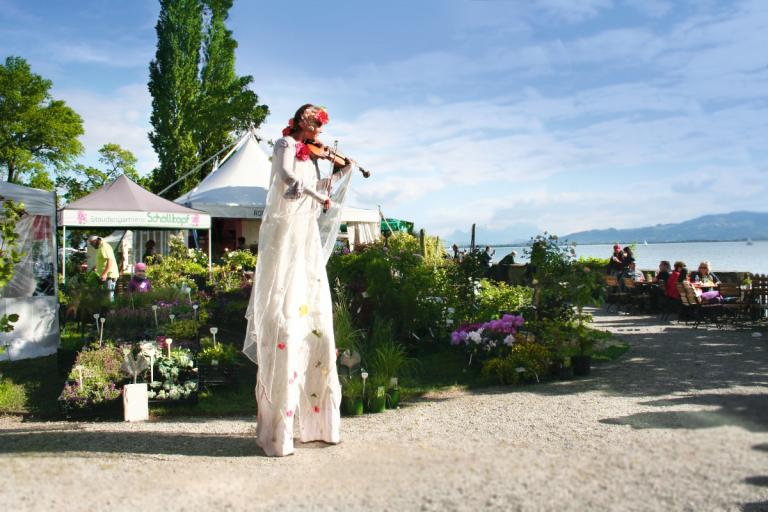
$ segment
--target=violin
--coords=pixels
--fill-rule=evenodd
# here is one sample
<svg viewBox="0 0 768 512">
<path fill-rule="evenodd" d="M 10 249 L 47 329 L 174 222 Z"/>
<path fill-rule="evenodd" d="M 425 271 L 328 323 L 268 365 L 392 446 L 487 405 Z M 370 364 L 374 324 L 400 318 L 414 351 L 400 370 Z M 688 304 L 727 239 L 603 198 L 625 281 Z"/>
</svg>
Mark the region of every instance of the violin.
<svg viewBox="0 0 768 512">
<path fill-rule="evenodd" d="M 337 151 L 317 140 L 305 140 L 304 142 L 310 151 L 310 156 L 314 159 L 324 159 L 333 162 L 334 172 L 350 163 L 350 159 L 346 157 Z M 357 167 L 361 172 L 364 178 L 370 177 L 371 173 L 358 165 Z"/>
</svg>

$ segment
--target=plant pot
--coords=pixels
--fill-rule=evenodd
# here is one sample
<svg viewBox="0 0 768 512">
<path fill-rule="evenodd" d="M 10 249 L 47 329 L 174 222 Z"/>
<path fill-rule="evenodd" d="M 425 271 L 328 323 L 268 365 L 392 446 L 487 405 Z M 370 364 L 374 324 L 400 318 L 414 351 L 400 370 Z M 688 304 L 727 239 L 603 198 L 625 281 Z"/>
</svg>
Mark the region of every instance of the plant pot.
<svg viewBox="0 0 768 512">
<path fill-rule="evenodd" d="M 571 358 L 573 370 L 574 375 L 579 376 L 585 376 L 590 374 L 591 370 L 591 355 L 585 355 L 581 356 L 574 356 Z"/>
<path fill-rule="evenodd" d="M 149 418 L 148 395 L 148 390 L 146 382 L 139 384 L 126 384 L 123 388 L 123 398 L 124 420 L 130 422 L 147 421 Z"/>
<path fill-rule="evenodd" d="M 566 365 L 566 361 L 564 359 L 552 361 L 550 365 L 550 373 L 553 378 L 561 380 L 565 380 L 569 379 L 573 377 L 573 370 L 572 365 Z"/>
<path fill-rule="evenodd" d="M 122 396 L 116 399 L 96 404 L 91 403 L 87 403 L 80 407 L 73 406 L 66 401 L 61 399 L 58 401 L 61 414 L 66 420 L 119 420 L 123 412 L 123 403 Z"/>
<path fill-rule="evenodd" d="M 387 392 L 387 397 L 386 404 L 387 408 L 391 409 L 395 409 L 399 406 L 400 396 L 400 392 L 399 388 L 390 388 Z"/>
<path fill-rule="evenodd" d="M 382 396 L 373 396 L 369 398 L 367 410 L 371 413 L 380 413 L 385 411 L 386 407 L 386 393 Z"/>
<path fill-rule="evenodd" d="M 344 397 L 342 400 L 342 413 L 347 416 L 357 416 L 362 415 L 364 411 L 363 402 L 362 398 L 354 398 Z"/>
<path fill-rule="evenodd" d="M 225 363 L 227 364 L 198 364 L 198 371 L 199 381 L 201 387 L 236 387 L 238 383 L 238 377 L 236 369 L 233 364 Z"/>
</svg>

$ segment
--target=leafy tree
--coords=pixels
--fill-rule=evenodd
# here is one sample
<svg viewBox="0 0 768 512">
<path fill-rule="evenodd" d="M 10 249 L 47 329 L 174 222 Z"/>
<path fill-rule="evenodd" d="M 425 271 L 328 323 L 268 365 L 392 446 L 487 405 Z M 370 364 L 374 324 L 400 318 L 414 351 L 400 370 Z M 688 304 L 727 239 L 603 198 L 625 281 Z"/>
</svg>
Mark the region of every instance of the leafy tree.
<svg viewBox="0 0 768 512">
<path fill-rule="evenodd" d="M 153 99 L 151 121 L 153 129 L 149 134 L 149 138 L 158 156 L 160 166 L 153 171 L 151 181 L 152 190 L 158 192 L 195 167 L 199 161 L 193 135 L 195 115 L 194 109 L 200 88 L 198 74 L 203 24 L 201 0 L 160 0 L 161 7 L 156 29 L 158 41 L 155 59 L 150 64 L 150 76 L 148 87 Z M 167 192 L 167 197 L 176 197 L 184 191 L 178 183 Z"/>
<path fill-rule="evenodd" d="M 259 126 L 268 115 L 268 107 L 258 104 L 258 96 L 247 87 L 253 82 L 253 77 L 249 75 L 240 77 L 235 74 L 235 51 L 237 44 L 225 24 L 234 0 L 203 0 L 209 20 L 204 41 L 204 56 L 201 74 L 201 84 L 200 95 L 196 109 L 197 114 L 195 135 L 201 162 L 206 160 L 224 147 L 234 142 L 233 133 L 247 128 L 251 125 Z M 210 172 L 212 164 L 190 177 L 186 186 L 190 188 Z"/>
<path fill-rule="evenodd" d="M 102 169 L 78 164 L 62 170 L 57 174 L 56 186 L 63 191 L 61 197 L 68 203 L 76 200 L 103 186 L 124 174 L 129 178 L 141 184 L 143 180 L 138 174 L 136 167 L 137 160 L 133 153 L 114 143 L 107 143 L 99 149 L 99 162 L 105 167 Z"/>
<path fill-rule="evenodd" d="M 23 58 L 10 56 L 6 58 L 4 65 L 0 65 L 0 172 L 9 183 L 21 183 L 25 176 L 30 175 L 33 182 L 39 186 L 44 183 L 51 184 L 50 178 L 46 182 L 43 177 L 45 165 L 61 166 L 69 164 L 84 149 L 78 139 L 83 133 L 82 118 L 63 101 L 53 99 L 49 91 L 53 83 L 32 72 L 30 66 Z"/>
<path fill-rule="evenodd" d="M 151 63 L 149 88 L 153 98 L 152 131 L 149 137 L 160 159 L 160 166 L 153 172 L 151 187 L 157 193 L 234 141 L 233 133 L 251 125 L 260 126 L 268 113 L 268 107 L 258 104 L 258 96 L 247 87 L 254 81 L 252 76 L 237 76 L 235 72 L 235 50 L 238 45 L 225 25 L 233 0 L 161 0 L 161 9 L 157 27 L 158 42 L 155 60 Z M 191 188 L 210 171 L 211 165 L 193 174 L 167 192 L 167 197 L 174 197 Z"/>
</svg>

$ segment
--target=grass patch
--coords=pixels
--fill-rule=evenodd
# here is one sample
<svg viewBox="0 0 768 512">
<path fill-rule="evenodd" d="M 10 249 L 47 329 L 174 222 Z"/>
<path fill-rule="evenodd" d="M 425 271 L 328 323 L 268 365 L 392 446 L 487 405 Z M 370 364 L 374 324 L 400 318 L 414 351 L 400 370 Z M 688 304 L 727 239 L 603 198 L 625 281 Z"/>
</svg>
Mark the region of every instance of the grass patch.
<svg viewBox="0 0 768 512">
<path fill-rule="evenodd" d="M 630 347 L 629 343 L 624 341 L 614 341 L 613 343 L 593 352 L 592 358 L 593 362 L 609 362 L 617 359 L 626 353 Z"/>
<path fill-rule="evenodd" d="M 0 373 L 3 377 L 0 381 L 0 414 L 21 414 L 47 418 L 55 417 L 58 413 L 57 399 L 63 386 L 64 379 L 59 376 L 57 354 L 39 358 L 0 362 Z"/>
</svg>

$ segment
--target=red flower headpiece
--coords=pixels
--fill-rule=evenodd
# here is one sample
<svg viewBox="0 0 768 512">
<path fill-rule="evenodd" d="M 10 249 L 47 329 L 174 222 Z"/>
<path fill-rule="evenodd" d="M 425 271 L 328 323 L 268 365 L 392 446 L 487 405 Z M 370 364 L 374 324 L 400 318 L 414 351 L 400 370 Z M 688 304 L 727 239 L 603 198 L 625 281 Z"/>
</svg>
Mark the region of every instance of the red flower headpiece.
<svg viewBox="0 0 768 512">
<path fill-rule="evenodd" d="M 329 117 L 327 111 L 322 107 L 318 107 L 318 109 L 315 119 L 322 125 L 328 123 L 329 119 Z"/>
</svg>

